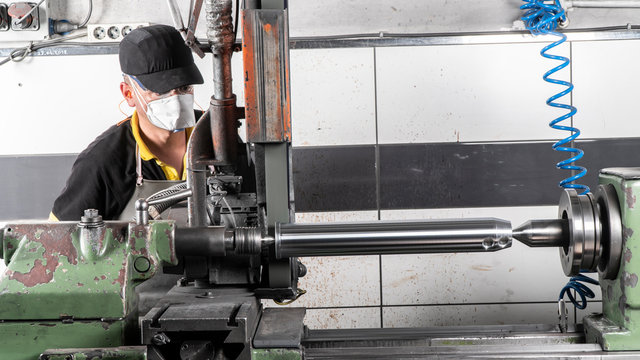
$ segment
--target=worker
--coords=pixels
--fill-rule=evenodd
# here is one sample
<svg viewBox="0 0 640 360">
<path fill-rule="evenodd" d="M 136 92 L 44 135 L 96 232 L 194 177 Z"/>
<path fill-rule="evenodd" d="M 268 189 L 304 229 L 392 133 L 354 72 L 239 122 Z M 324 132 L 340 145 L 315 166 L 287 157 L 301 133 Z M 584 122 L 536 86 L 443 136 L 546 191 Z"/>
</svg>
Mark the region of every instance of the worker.
<svg viewBox="0 0 640 360">
<path fill-rule="evenodd" d="M 201 112 L 194 111 L 193 84 L 203 84 L 203 78 L 195 64 L 191 51 L 185 44 L 181 35 L 175 28 L 164 25 L 155 25 L 134 30 L 121 41 L 119 48 L 119 59 L 123 77 L 120 90 L 127 104 L 136 109 L 130 117 L 112 126 L 94 140 L 76 159 L 65 187 L 54 203 L 49 220 L 78 221 L 86 208 L 97 209 L 104 220 L 130 220 L 134 212 L 133 204 L 136 199 L 149 196 L 161 188 L 168 187 L 167 181 L 186 180 L 186 169 L 185 156 L 189 137 Z"/>
</svg>

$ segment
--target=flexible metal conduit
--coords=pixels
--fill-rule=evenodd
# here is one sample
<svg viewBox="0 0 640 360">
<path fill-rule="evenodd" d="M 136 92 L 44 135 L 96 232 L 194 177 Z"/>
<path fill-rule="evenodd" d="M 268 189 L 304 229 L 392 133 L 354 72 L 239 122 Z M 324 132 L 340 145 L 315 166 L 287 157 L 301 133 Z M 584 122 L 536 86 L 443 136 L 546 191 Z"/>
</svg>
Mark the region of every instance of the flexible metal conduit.
<svg viewBox="0 0 640 360">
<path fill-rule="evenodd" d="M 206 6 L 207 36 L 213 56 L 214 98 L 220 100 L 228 99 L 232 98 L 231 56 L 234 39 L 234 35 L 232 13 L 232 0 L 207 0 L 205 4 Z"/>
<path fill-rule="evenodd" d="M 277 258 L 319 256 L 427 253 L 476 252 L 497 251 L 511 246 L 512 227 L 509 221 L 492 218 L 460 219 L 402 222 L 341 223 L 319 224 L 276 224 L 275 249 Z"/>
</svg>

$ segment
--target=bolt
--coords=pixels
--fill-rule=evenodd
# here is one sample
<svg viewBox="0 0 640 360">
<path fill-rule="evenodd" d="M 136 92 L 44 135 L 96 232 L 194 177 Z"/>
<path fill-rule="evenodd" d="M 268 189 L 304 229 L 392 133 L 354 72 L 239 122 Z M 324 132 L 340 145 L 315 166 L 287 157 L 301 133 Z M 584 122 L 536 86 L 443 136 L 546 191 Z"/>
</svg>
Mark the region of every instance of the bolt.
<svg viewBox="0 0 640 360">
<path fill-rule="evenodd" d="M 170 339 L 166 334 L 162 333 L 158 333 L 153 336 L 152 341 L 154 345 L 161 346 L 170 343 Z"/>
</svg>

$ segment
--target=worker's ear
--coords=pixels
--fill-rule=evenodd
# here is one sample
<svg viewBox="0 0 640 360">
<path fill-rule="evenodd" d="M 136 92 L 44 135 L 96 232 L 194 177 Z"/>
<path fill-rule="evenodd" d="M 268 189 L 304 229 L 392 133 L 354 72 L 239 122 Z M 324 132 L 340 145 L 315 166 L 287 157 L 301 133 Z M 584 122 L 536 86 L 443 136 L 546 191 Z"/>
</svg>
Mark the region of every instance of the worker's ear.
<svg viewBox="0 0 640 360">
<path fill-rule="evenodd" d="M 135 107 L 135 102 L 133 98 L 133 94 L 131 86 L 125 82 L 121 82 L 120 85 L 120 89 L 123 96 L 125 100 L 130 107 Z"/>
</svg>

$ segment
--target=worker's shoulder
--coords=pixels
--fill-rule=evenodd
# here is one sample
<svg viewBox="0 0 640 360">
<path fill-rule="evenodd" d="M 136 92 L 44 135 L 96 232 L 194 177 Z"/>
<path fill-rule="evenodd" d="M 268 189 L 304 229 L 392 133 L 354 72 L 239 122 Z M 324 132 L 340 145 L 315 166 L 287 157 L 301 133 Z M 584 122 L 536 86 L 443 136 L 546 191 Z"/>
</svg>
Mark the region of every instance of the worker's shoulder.
<svg viewBox="0 0 640 360">
<path fill-rule="evenodd" d="M 110 127 L 96 138 L 78 157 L 78 160 L 87 160 L 92 162 L 112 164 L 114 160 L 120 159 L 124 156 L 131 154 L 135 151 L 135 140 L 132 133 L 130 119 L 125 119 L 119 123 Z"/>
</svg>

